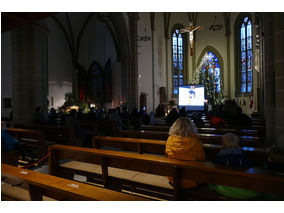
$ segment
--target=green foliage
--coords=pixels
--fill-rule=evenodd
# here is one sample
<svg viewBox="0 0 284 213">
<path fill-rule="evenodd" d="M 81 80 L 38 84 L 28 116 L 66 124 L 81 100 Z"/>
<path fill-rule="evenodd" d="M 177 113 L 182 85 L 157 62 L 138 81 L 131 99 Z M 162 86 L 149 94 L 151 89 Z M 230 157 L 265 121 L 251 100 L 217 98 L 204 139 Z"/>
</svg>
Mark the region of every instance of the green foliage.
<svg viewBox="0 0 284 213">
<path fill-rule="evenodd" d="M 84 112 L 89 112 L 89 107 L 88 102 L 87 104 L 84 100 L 80 101 L 80 100 L 75 98 L 72 93 L 66 93 L 65 96 L 65 101 L 63 105 L 62 104 L 62 108 L 66 110 L 68 108 L 72 106 L 79 106 L 79 108 L 83 109 Z"/>
<path fill-rule="evenodd" d="M 209 72 L 211 70 L 210 66 L 212 66 L 212 62 L 211 65 L 208 59 L 207 54 L 205 54 L 199 66 L 194 73 L 193 84 L 202 84 L 205 86 L 205 90 L 207 94 L 209 104 L 210 102 L 213 107 L 214 107 L 223 103 L 224 103 L 224 89 L 222 81 L 222 78 L 220 81 L 220 92 L 217 92 L 217 83 L 216 85 L 217 80 L 215 75 L 213 71 L 211 75 Z M 203 73 L 202 70 L 203 66 L 205 71 Z"/>
</svg>

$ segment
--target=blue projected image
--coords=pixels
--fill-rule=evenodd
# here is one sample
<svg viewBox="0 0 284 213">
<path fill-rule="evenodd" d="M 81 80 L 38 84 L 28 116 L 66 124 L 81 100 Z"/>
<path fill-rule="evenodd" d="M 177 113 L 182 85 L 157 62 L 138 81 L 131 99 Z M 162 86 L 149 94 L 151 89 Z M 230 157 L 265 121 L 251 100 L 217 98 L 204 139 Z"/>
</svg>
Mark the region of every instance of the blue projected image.
<svg viewBox="0 0 284 213">
<path fill-rule="evenodd" d="M 179 106 L 182 107 L 184 106 L 187 110 L 194 111 L 203 111 L 204 109 L 204 100 L 205 96 L 204 85 L 187 85 L 185 86 L 180 86 L 179 89 Z"/>
</svg>

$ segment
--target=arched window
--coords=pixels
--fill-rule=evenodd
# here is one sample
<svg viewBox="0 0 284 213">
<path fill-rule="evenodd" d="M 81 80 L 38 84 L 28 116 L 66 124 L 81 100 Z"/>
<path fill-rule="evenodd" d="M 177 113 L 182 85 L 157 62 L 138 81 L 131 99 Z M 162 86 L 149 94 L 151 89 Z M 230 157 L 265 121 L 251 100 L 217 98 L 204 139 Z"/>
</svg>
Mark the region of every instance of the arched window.
<svg viewBox="0 0 284 213">
<path fill-rule="evenodd" d="M 205 84 L 206 80 L 205 78 L 209 79 L 211 85 L 213 85 L 216 92 L 220 92 L 221 90 L 221 82 L 220 69 L 219 60 L 216 56 L 212 51 L 209 51 L 205 57 L 203 58 L 202 65 L 202 76 L 204 76 L 203 80 L 202 78 L 202 83 Z"/>
<path fill-rule="evenodd" d="M 178 94 L 178 90 L 179 86 L 183 85 L 184 79 L 184 39 L 181 33 L 180 34 L 180 29 L 175 29 L 173 33 L 172 34 L 172 67 L 173 71 L 172 75 L 173 79 L 173 94 Z"/>
<path fill-rule="evenodd" d="M 224 98 L 223 75 L 223 59 L 220 53 L 215 48 L 211 46 L 207 46 L 202 52 L 199 57 L 198 62 L 198 66 L 194 73 L 193 80 L 193 84 L 203 84 L 205 87 L 206 94 L 206 98 L 212 105 L 216 106 L 223 103 L 224 102 Z"/>
<path fill-rule="evenodd" d="M 246 93 L 251 92 L 252 88 L 252 81 L 253 77 L 252 70 L 252 60 L 253 56 L 252 47 L 252 25 L 251 21 L 247 15 L 243 20 L 241 26 L 239 30 L 240 36 L 240 46 L 241 44 L 240 53 L 240 65 L 241 63 L 240 70 L 240 75 L 241 73 L 240 80 L 240 92 L 242 93 Z"/>
</svg>

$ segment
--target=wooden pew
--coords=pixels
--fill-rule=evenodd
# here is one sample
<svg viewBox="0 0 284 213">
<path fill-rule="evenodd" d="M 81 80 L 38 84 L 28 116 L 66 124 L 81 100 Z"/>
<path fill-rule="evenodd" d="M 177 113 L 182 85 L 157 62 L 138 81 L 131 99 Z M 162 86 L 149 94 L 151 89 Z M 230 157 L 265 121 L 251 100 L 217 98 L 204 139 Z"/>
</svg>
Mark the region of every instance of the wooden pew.
<svg viewBox="0 0 284 213">
<path fill-rule="evenodd" d="M 130 184 L 128 180 L 116 179 L 108 175 L 108 171 L 110 167 L 156 175 L 174 177 L 173 195 L 175 201 L 180 198 L 180 178 L 189 179 L 210 184 L 217 184 L 253 190 L 260 192 L 283 195 L 284 193 L 284 177 L 271 171 L 253 168 L 245 170 L 237 169 L 231 169 L 215 165 L 209 162 L 202 162 L 184 161 L 172 159 L 162 156 L 157 156 L 145 155 L 106 150 L 101 150 L 95 149 L 61 145 L 53 145 L 49 147 L 52 154 L 49 159 L 49 174 L 54 175 L 63 175 L 64 173 L 75 174 L 80 174 L 91 177 L 96 175 L 91 172 L 73 168 L 65 168 L 60 164 L 60 160 L 67 159 L 99 165 L 101 166 L 103 184 L 108 187 L 126 184 Z"/>
<path fill-rule="evenodd" d="M 29 189 L 30 199 L 33 201 L 42 201 L 43 195 L 53 198 L 57 200 L 90 201 L 145 201 L 150 200 L 144 198 L 110 190 L 99 187 L 57 177 L 29 170 L 7 165 L 5 164 L 1 164 L 1 176 L 10 177 L 15 177 L 27 183 L 28 183 Z"/>
<path fill-rule="evenodd" d="M 71 144 L 71 145 L 75 144 L 75 141 L 74 132 L 73 128 L 68 127 L 64 126 L 60 126 L 44 125 L 38 125 L 20 124 L 14 124 L 15 127 L 23 128 L 24 129 L 28 129 L 39 130 L 43 132 L 44 136 L 46 141 L 52 143 L 67 144 Z"/>
<path fill-rule="evenodd" d="M 120 133 L 121 138 L 122 137 L 137 138 L 151 139 L 160 140 L 167 140 L 168 136 L 168 132 L 152 131 L 146 131 L 140 130 L 142 131 L 128 130 L 122 130 Z M 249 136 L 239 136 L 240 140 L 239 144 L 240 146 L 257 147 L 261 146 L 262 141 L 261 141 L 259 137 Z M 221 140 L 222 136 L 221 134 L 213 134 L 199 133 L 200 139 L 203 143 L 214 144 L 221 144 Z"/>
<path fill-rule="evenodd" d="M 199 127 L 201 128 L 197 128 L 198 132 L 199 133 L 216 134 L 220 134 L 233 133 L 239 136 L 243 135 L 252 136 L 256 136 L 258 135 L 258 131 L 254 129 L 242 129 L 224 128 L 215 128 L 203 127 Z M 169 132 L 170 126 L 159 126 L 147 125 L 143 125 L 142 127 L 141 125 L 141 130 L 148 131 L 158 131 Z"/>
<path fill-rule="evenodd" d="M 198 126 L 198 132 L 203 133 L 212 133 L 212 129 L 215 133 L 220 134 L 224 134 L 228 132 L 231 132 L 236 134 L 237 135 L 244 135 L 255 136 L 260 137 L 263 141 L 265 138 L 266 128 L 265 124 L 257 123 L 254 124 L 249 126 L 239 125 L 232 125 L 234 126 L 224 125 L 218 126 L 211 124 L 208 120 L 207 122 L 200 126 Z M 170 127 L 166 125 L 166 123 L 163 125 L 143 125 L 140 130 L 149 131 L 163 131 L 168 132 Z"/>
<path fill-rule="evenodd" d="M 165 149 L 166 141 L 162 140 L 143 139 L 137 138 L 112 137 L 105 136 L 94 136 L 92 141 L 93 147 L 99 149 L 108 147 L 113 148 L 117 148 L 124 151 L 132 151 L 140 153 L 138 154 L 149 153 L 154 154 L 165 155 Z M 264 148 L 250 147 L 241 147 L 243 152 L 252 163 L 254 166 L 261 165 L 267 160 L 266 151 Z M 217 155 L 222 148 L 222 145 L 210 144 L 205 144 L 204 142 L 203 146 L 205 151 L 207 161 L 208 160 L 213 160 Z"/>
<path fill-rule="evenodd" d="M 27 129 L 11 128 L 7 128 L 8 133 L 10 133 L 10 135 L 14 137 L 21 142 L 23 142 L 27 144 L 28 146 L 35 147 L 37 151 L 39 157 L 40 157 L 44 156 L 47 152 L 47 146 L 44 139 L 43 133 L 40 131 L 33 130 Z"/>
</svg>

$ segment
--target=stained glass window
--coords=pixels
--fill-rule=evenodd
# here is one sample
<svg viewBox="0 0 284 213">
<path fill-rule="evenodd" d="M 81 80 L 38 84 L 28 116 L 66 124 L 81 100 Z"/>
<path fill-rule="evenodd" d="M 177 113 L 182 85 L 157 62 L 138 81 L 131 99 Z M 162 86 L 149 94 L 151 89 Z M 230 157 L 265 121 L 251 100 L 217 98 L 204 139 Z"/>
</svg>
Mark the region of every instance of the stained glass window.
<svg viewBox="0 0 284 213">
<path fill-rule="evenodd" d="M 240 30 L 240 43 L 241 47 L 240 49 L 241 53 L 240 57 L 241 63 L 240 70 L 241 68 L 240 77 L 241 81 L 240 82 L 240 92 L 244 93 L 249 92 L 251 92 L 252 88 L 253 75 L 252 74 L 252 61 L 253 57 L 252 46 L 252 25 L 250 19 L 246 16 L 243 20 Z"/>
<path fill-rule="evenodd" d="M 204 62 L 202 68 L 202 73 L 208 71 L 209 80 L 214 79 L 215 88 L 217 92 L 220 92 L 221 90 L 221 82 L 220 69 L 219 60 L 216 56 L 211 50 L 209 53 L 208 51 L 208 57 Z M 207 76 L 206 74 L 202 76 Z M 204 82 L 204 79 L 203 80 Z"/>
<path fill-rule="evenodd" d="M 172 49 L 173 73 L 173 90 L 174 94 L 178 94 L 178 87 L 182 85 L 183 85 L 184 75 L 183 77 L 184 67 L 184 55 L 183 48 L 183 38 L 179 30 L 180 29 L 176 29 L 172 35 Z"/>
</svg>

